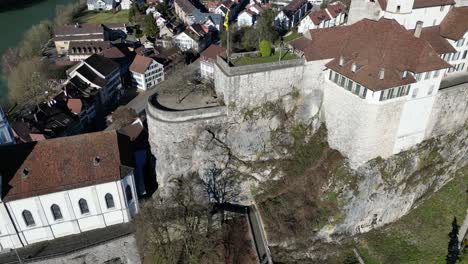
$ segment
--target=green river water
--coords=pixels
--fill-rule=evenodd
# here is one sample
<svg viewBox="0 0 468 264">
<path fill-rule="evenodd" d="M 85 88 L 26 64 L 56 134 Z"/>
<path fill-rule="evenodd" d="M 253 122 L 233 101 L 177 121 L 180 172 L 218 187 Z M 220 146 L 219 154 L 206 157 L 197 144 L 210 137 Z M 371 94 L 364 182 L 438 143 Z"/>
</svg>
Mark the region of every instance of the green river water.
<svg viewBox="0 0 468 264">
<path fill-rule="evenodd" d="M 55 14 L 55 10 L 57 5 L 75 2 L 77 0 L 39 0 L 30 5 L 21 8 L 2 11 L 0 11 L 0 24 L 3 28 L 0 40 L 0 55 L 4 53 L 9 47 L 16 47 L 21 40 L 24 33 L 32 26 L 45 19 L 52 19 Z M 7 100 L 8 88 L 5 81 L 2 77 L 0 80 L 0 103 L 6 103 Z"/>
</svg>

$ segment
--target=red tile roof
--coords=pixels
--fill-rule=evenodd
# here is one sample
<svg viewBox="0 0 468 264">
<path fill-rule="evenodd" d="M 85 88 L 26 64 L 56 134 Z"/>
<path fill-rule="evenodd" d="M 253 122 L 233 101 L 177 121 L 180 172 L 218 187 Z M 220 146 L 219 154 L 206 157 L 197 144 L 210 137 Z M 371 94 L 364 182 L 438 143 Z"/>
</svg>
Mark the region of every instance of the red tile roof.
<svg viewBox="0 0 468 264">
<path fill-rule="evenodd" d="M 421 34 L 420 38 L 425 40 L 433 47 L 435 51 L 439 54 L 451 53 L 456 52 L 456 49 L 450 44 L 448 40 L 440 35 L 440 26 L 431 26 L 433 27 L 428 27 L 422 28 Z M 414 32 L 414 29 L 409 32 Z"/>
<path fill-rule="evenodd" d="M 212 44 L 200 54 L 202 59 L 207 59 L 216 60 L 216 56 L 220 55 L 226 52 L 226 49 L 217 45 L 213 44 Z"/>
<path fill-rule="evenodd" d="M 286 7 L 283 8 L 283 10 L 287 16 L 289 16 L 293 14 L 297 11 L 303 6 L 308 3 L 308 0 L 293 0 L 293 1 L 289 3 Z"/>
<path fill-rule="evenodd" d="M 144 74 L 153 61 L 153 59 L 145 56 L 140 55 L 136 55 L 134 60 L 133 62 L 130 66 L 130 71 L 135 72 L 142 74 Z"/>
<path fill-rule="evenodd" d="M 315 25 L 319 25 L 322 21 L 330 20 L 331 19 L 326 10 L 322 9 L 320 10 L 314 11 L 309 14 L 309 16 L 312 21 Z"/>
<path fill-rule="evenodd" d="M 450 10 L 441 23 L 440 28 L 440 32 L 442 36 L 454 40 L 458 40 L 462 38 L 464 34 L 468 31 L 468 7 L 466 6 L 464 7 L 455 7 Z"/>
<path fill-rule="evenodd" d="M 67 106 L 70 110 L 72 113 L 77 114 L 81 113 L 83 104 L 82 105 L 81 99 L 77 99 L 73 98 L 67 101 Z"/>
<path fill-rule="evenodd" d="M 428 42 L 420 38 L 416 38 L 412 33 L 408 31 L 396 21 L 382 18 L 378 21 L 365 19 L 349 26 L 310 30 L 306 35 L 310 34 L 310 38 L 303 37 L 290 43 L 293 48 L 303 51 L 305 57 L 308 61 L 328 59 L 333 59 L 326 66 L 375 91 L 399 86 L 415 80 L 411 76 L 404 79 L 400 77 L 401 72 L 405 70 L 417 73 L 452 67 L 439 57 L 437 53 Z M 385 80 L 378 79 L 379 68 L 385 68 Z M 350 70 L 351 66 L 354 61 L 360 69 L 353 74 Z M 337 65 L 340 55 L 347 60 L 343 67 Z"/>
<path fill-rule="evenodd" d="M 133 167 L 132 151 L 128 137 L 119 134 L 115 131 L 107 131 L 73 136 L 0 147 L 0 159 L 2 163 L 0 170 L 2 177 L 2 201 L 8 201 L 20 199 L 99 184 L 118 180 L 127 175 L 125 171 Z"/>
</svg>

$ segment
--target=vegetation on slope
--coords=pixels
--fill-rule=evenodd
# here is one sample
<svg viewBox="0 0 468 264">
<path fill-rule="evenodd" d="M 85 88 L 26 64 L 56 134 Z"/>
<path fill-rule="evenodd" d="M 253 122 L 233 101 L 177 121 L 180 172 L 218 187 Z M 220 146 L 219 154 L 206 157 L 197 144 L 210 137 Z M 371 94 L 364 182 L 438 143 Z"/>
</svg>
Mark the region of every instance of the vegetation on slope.
<svg viewBox="0 0 468 264">
<path fill-rule="evenodd" d="M 451 229 L 451 223 L 455 215 L 460 226 L 468 208 L 468 202 L 466 193 L 466 189 L 468 185 L 468 167 L 464 167 L 458 171 L 454 179 L 434 194 L 421 205 L 396 222 L 386 226 L 380 229 L 374 230 L 361 236 L 358 241 L 358 247 L 367 263 L 444 263 L 449 239 L 448 234 Z"/>
</svg>

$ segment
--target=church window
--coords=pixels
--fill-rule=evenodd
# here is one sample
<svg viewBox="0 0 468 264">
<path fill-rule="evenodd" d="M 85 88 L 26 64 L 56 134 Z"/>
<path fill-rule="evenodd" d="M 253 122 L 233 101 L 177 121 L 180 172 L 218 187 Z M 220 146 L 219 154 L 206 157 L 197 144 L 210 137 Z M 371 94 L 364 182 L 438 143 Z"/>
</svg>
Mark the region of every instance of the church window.
<svg viewBox="0 0 468 264">
<path fill-rule="evenodd" d="M 434 74 L 433 77 L 435 78 L 439 76 L 440 70 L 436 70 L 435 72 L 434 70 Z"/>
<path fill-rule="evenodd" d="M 444 11 L 445 6 L 442 5 L 440 8 L 441 13 L 443 11 Z"/>
<path fill-rule="evenodd" d="M 115 206 L 114 202 L 113 197 L 110 193 L 108 193 L 105 195 L 105 199 L 106 205 L 108 209 L 110 208 L 114 208 Z"/>
<path fill-rule="evenodd" d="M 26 210 L 25 209 L 22 213 L 23 218 L 25 222 L 26 226 L 34 226 L 35 224 L 34 218 L 33 217 L 30 211 Z"/>
<path fill-rule="evenodd" d="M 344 88 L 345 86 L 346 78 L 343 76 L 341 76 L 340 82 L 340 86 Z"/>
<path fill-rule="evenodd" d="M 398 4 L 396 11 L 398 14 L 400 12 L 401 8 L 400 4 L 399 6 Z"/>
<path fill-rule="evenodd" d="M 63 218 L 61 211 L 59 206 L 55 204 L 54 203 L 51 207 L 51 210 L 54 220 L 59 220 Z"/>
<path fill-rule="evenodd" d="M 130 185 L 127 185 L 125 190 L 126 196 L 127 201 L 130 202 L 133 198 L 133 196 Z"/>
<path fill-rule="evenodd" d="M 412 93 L 412 98 L 416 98 L 418 93 L 418 88 L 415 88 Z"/>
<path fill-rule="evenodd" d="M 431 72 L 426 72 L 424 80 L 425 79 L 426 80 L 430 78 Z"/>
<path fill-rule="evenodd" d="M 463 52 L 462 59 L 465 59 L 467 56 L 468 50 L 466 50 Z"/>
<path fill-rule="evenodd" d="M 347 90 L 351 91 L 353 87 L 353 81 L 349 80 L 347 84 Z"/>
<path fill-rule="evenodd" d="M 90 212 L 89 211 L 88 205 L 86 200 L 82 198 L 82 199 L 78 200 L 80 201 L 78 202 L 81 214 L 85 214 Z"/>
</svg>

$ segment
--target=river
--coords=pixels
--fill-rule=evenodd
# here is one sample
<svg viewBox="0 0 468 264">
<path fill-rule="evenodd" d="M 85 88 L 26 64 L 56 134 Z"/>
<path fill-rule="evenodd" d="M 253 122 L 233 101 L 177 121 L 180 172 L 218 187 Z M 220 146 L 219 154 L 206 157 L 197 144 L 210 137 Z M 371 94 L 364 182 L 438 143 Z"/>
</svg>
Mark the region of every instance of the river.
<svg viewBox="0 0 468 264">
<path fill-rule="evenodd" d="M 21 40 L 24 33 L 32 26 L 40 22 L 40 21 L 53 18 L 55 14 L 55 10 L 57 5 L 75 2 L 77 0 L 44 0 L 40 1 L 37 1 L 30 5 L 22 8 L 4 11 L 0 11 L 0 24 L 3 28 L 0 44 L 0 56 L 10 47 L 16 47 Z M 0 103 L 6 103 L 8 91 L 7 85 L 4 79 L 0 79 Z"/>
</svg>

